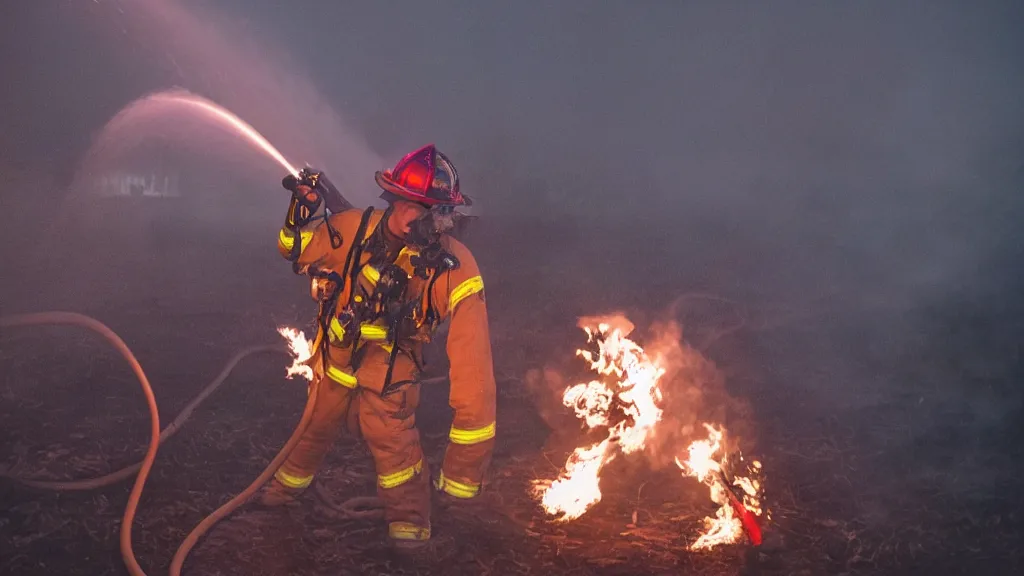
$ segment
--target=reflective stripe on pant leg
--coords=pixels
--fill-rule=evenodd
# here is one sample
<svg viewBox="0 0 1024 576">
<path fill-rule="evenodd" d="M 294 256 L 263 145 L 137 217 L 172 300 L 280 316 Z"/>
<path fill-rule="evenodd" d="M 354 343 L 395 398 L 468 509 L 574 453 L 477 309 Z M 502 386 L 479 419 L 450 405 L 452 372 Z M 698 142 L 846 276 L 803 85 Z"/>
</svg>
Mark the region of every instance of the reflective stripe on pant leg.
<svg viewBox="0 0 1024 576">
<path fill-rule="evenodd" d="M 282 466 L 275 473 L 275 477 L 282 486 L 291 489 L 302 489 L 308 487 L 334 441 L 341 431 L 342 423 L 346 420 L 354 391 L 342 386 L 334 385 L 325 378 L 319 385 L 319 391 L 309 424 Z"/>
<path fill-rule="evenodd" d="M 429 464 L 424 460 L 418 431 L 415 425 L 415 414 L 419 399 L 419 384 L 411 384 L 386 397 L 380 397 L 379 392 L 388 369 L 388 355 L 379 346 L 370 346 L 357 374 L 359 381 L 359 413 L 360 429 L 373 457 L 378 476 L 377 491 L 385 506 L 385 519 L 386 523 L 405 522 L 421 527 L 430 525 L 430 485 Z M 416 376 L 414 363 L 404 355 L 398 355 L 394 368 L 393 381 L 412 379 Z"/>
<path fill-rule="evenodd" d="M 420 541 L 429 540 L 431 534 L 429 526 L 425 527 L 421 527 L 408 522 L 393 522 L 389 524 L 389 537 L 396 540 L 413 540 Z"/>
<path fill-rule="evenodd" d="M 465 445 L 470 445 L 479 443 L 495 437 L 496 427 L 496 423 L 492 422 L 491 424 L 477 429 L 459 429 L 452 425 L 449 436 L 452 443 Z"/>
<path fill-rule="evenodd" d="M 288 488 L 295 489 L 297 490 L 307 488 L 311 483 L 314 477 L 314 475 L 305 476 L 305 477 L 294 476 L 285 472 L 283 469 L 278 469 L 274 476 L 281 484 Z"/>
<path fill-rule="evenodd" d="M 404 484 L 413 478 L 422 471 L 423 461 L 421 458 L 416 464 L 394 473 L 378 476 L 378 484 L 381 488 L 388 489 L 395 488 Z"/>
<path fill-rule="evenodd" d="M 480 484 L 457 482 L 445 477 L 442 470 L 435 485 L 437 488 L 454 497 L 467 499 L 475 497 L 479 492 L 480 488 Z"/>
</svg>

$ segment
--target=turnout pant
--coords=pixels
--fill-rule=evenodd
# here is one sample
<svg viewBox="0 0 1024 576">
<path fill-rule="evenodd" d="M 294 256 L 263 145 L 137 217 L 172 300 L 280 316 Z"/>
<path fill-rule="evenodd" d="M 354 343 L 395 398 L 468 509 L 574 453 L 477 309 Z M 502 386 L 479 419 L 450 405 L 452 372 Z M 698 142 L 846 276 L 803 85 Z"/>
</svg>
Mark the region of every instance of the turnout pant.
<svg viewBox="0 0 1024 576">
<path fill-rule="evenodd" d="M 430 497 L 429 472 L 421 448 L 419 432 L 415 425 L 415 413 L 419 402 L 420 384 L 409 384 L 387 397 L 380 396 L 388 366 L 388 355 L 380 346 L 372 345 L 354 376 L 334 367 L 347 365 L 347 354 L 332 349 L 320 385 L 310 424 L 286 461 L 276 473 L 275 478 L 287 488 L 304 489 L 309 485 L 343 426 L 357 437 L 365 439 L 375 463 L 378 495 L 383 500 L 390 538 L 409 540 L 424 540 L 430 538 Z M 417 375 L 414 362 L 400 353 L 393 370 L 392 382 L 412 379 Z"/>
</svg>

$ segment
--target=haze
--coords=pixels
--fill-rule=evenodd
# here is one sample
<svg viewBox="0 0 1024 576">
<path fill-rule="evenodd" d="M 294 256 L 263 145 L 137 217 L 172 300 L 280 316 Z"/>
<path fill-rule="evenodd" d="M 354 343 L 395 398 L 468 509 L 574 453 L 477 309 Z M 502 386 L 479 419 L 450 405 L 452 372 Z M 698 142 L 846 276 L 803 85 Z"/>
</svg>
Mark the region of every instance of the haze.
<svg viewBox="0 0 1024 576">
<path fill-rule="evenodd" d="M 624 310 L 640 327 L 674 313 L 686 337 L 722 369 L 729 395 L 751 404 L 749 445 L 763 455 L 782 492 L 819 481 L 830 486 L 803 498 L 850 498 L 839 510 L 824 503 L 806 516 L 855 525 L 865 546 L 883 551 L 872 566 L 840 543 L 817 568 L 890 574 L 912 566 L 988 567 L 992 574 L 1022 566 L 1020 552 L 999 543 L 1021 532 L 1019 428 L 1024 327 L 1024 199 L 1024 4 L 1017 2 L 516 2 L 364 2 L 236 0 L 63 2 L 39 0 L 0 7 L 0 205 L 5 221 L 0 232 L 0 314 L 51 309 L 107 314 L 130 345 L 151 346 L 148 360 L 166 385 L 168 417 L 186 401 L 240 342 L 274 341 L 277 323 L 307 324 L 316 312 L 304 284 L 276 254 L 274 244 L 287 202 L 278 165 L 236 142 L 218 140 L 171 117 L 160 130 L 167 161 L 186 176 L 185 203 L 117 204 L 88 194 L 80 167 L 95 136 L 120 109 L 148 93 L 179 86 L 220 102 L 260 130 L 295 163 L 322 166 L 358 205 L 377 201 L 372 172 L 431 141 L 454 160 L 479 218 L 466 239 L 484 268 L 500 386 L 516 399 L 530 369 L 566 368 L 579 341 L 575 317 Z M 36 449 L 39 423 L 53 420 L 53 397 L 10 380 L 1 443 Z M 32 363 L 13 350 L 55 341 L 21 333 L 0 338 L 2 369 L 39 380 L 48 363 L 67 362 L 64 388 L 69 394 L 83 353 Z M 922 522 L 915 509 L 948 509 L 912 561 L 883 537 Z M 236 387 L 289 388 L 274 401 L 301 410 L 277 357 Z M 832 434 L 839 464 L 792 456 L 795 444 Z M 715 332 L 735 321 L 733 307 L 682 298 L 699 291 L 738 303 L 745 326 L 718 339 Z M 238 428 L 286 436 L 291 411 L 274 424 L 239 416 Z M 791 535 L 781 574 L 817 545 Z M 955 536 L 952 528 L 970 514 L 1002 526 Z M 2 499 L 54 507 L 52 497 L 5 488 Z M 130 381 L 92 386 L 93 393 L 136 398 Z M 18 538 L 40 528 L 18 518 L 1 529 Z M 99 172 L 131 165 L 129 156 L 111 156 L 98 165 Z M 543 437 L 526 448 L 509 445 L 503 454 L 538 454 Z M 179 362 L 201 348 L 210 357 L 186 370 Z M 154 544 L 140 551 L 163 563 L 167 546 Z M 925 495 L 909 504 L 892 500 L 902 490 Z M 8 568 L 25 575 L 41 569 L 27 560 Z M 84 536 L 67 528 L 55 536 L 73 542 Z M 536 398 L 526 403 L 538 414 L 552 409 Z M 116 535 L 91 546 L 115 550 Z M 39 394 L 28 413 L 20 404 L 28 394 Z M 153 515 L 155 523 L 195 523 Z M 57 429 L 47 441 L 58 442 L 70 432 Z M 135 400 L 125 410 L 142 423 Z M 246 471 L 226 491 L 249 481 Z"/>
</svg>

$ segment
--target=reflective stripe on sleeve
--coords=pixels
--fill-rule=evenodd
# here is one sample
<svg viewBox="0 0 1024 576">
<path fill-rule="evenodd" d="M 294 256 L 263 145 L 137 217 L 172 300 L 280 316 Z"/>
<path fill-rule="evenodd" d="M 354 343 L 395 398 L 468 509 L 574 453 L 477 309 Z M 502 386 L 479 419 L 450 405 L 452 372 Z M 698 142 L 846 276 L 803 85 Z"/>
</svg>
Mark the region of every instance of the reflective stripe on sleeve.
<svg viewBox="0 0 1024 576">
<path fill-rule="evenodd" d="M 449 313 L 453 311 L 459 303 L 469 296 L 483 291 L 484 287 L 482 276 L 479 275 L 468 279 L 459 284 L 450 294 Z"/>
<path fill-rule="evenodd" d="M 407 482 L 416 476 L 422 470 L 423 462 L 421 458 L 416 464 L 407 468 L 394 473 L 378 476 L 378 483 L 381 488 L 388 489 L 397 487 Z"/>
<path fill-rule="evenodd" d="M 355 376 L 349 374 L 334 366 L 328 365 L 326 371 L 326 375 L 339 384 L 345 387 L 352 389 L 357 388 L 357 380 Z"/>
<path fill-rule="evenodd" d="M 287 252 L 291 252 L 294 247 L 294 243 L 295 239 L 294 232 L 287 228 L 282 228 L 279 234 L 279 245 Z M 313 232 L 302 231 L 300 234 L 300 253 L 306 249 L 313 236 Z"/>
<path fill-rule="evenodd" d="M 456 444 L 467 445 L 476 444 L 494 438 L 496 430 L 496 423 L 493 422 L 485 427 L 474 429 L 460 429 L 453 426 L 450 431 L 450 441 Z"/>
<path fill-rule="evenodd" d="M 283 468 L 279 468 L 276 472 L 274 476 L 281 484 L 288 488 L 295 489 L 302 489 L 308 487 L 311 483 L 315 475 L 311 475 L 304 477 L 300 477 L 291 475 L 283 471 Z"/>
<path fill-rule="evenodd" d="M 435 485 L 437 488 L 454 497 L 461 498 L 474 498 L 479 492 L 480 488 L 479 484 L 457 482 L 445 477 L 442 470 Z"/>
</svg>

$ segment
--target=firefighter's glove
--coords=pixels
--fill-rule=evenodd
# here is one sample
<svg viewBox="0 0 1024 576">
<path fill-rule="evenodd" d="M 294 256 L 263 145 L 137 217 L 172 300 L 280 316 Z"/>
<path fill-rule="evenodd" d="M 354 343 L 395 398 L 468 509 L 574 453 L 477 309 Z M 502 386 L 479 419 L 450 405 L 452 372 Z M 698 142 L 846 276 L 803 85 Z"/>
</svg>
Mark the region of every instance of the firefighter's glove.
<svg viewBox="0 0 1024 576">
<path fill-rule="evenodd" d="M 288 222 L 290 225 L 303 226 L 307 224 L 320 210 L 323 200 L 319 192 L 313 187 L 300 183 L 296 183 L 293 187 L 289 188 L 292 193 L 292 199 L 289 214 Z"/>
<path fill-rule="evenodd" d="M 297 184 L 292 192 L 295 197 L 304 203 L 312 205 L 317 203 L 319 201 L 320 197 L 319 193 L 312 187 L 304 184 Z"/>
</svg>

